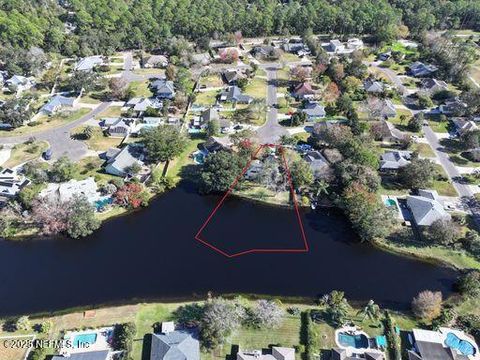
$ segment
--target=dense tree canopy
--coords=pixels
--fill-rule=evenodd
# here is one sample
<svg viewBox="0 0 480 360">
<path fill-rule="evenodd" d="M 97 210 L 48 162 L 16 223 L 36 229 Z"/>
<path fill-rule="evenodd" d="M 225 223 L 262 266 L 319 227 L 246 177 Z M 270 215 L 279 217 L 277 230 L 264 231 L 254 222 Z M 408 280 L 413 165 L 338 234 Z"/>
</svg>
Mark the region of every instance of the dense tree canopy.
<svg viewBox="0 0 480 360">
<path fill-rule="evenodd" d="M 0 43 L 27 49 L 36 45 L 50 51 L 57 51 L 72 55 L 76 54 L 109 53 L 120 48 L 133 47 L 155 48 L 173 35 L 181 35 L 189 38 L 200 39 L 241 31 L 245 37 L 272 34 L 306 33 L 371 34 L 379 41 L 389 40 L 398 35 L 409 33 L 416 35 L 433 28 L 468 28 L 479 29 L 480 3 L 467 0 L 344 0 L 335 2 L 327 0 L 313 0 L 306 2 L 298 0 L 285 1 L 275 0 L 107 0 L 79 0 L 52 2 L 37 0 L 21 0 L 11 1 L 1 0 L 0 5 Z M 65 22 L 73 24 L 73 31 L 65 31 Z"/>
</svg>

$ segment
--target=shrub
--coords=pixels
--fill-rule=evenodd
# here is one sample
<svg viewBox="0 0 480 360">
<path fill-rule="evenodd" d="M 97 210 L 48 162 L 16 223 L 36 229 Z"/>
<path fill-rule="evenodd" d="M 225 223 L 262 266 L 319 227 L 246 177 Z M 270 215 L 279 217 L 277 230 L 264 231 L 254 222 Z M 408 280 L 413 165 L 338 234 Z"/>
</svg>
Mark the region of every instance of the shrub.
<svg viewBox="0 0 480 360">
<path fill-rule="evenodd" d="M 119 350 L 124 350 L 124 359 L 130 359 L 131 357 L 130 355 L 132 350 L 133 340 L 136 333 L 136 327 L 134 323 L 125 323 L 123 324 L 117 324 L 114 328 L 113 341 L 112 345 L 114 350 L 118 351 Z"/>
<path fill-rule="evenodd" d="M 250 310 L 250 315 L 252 323 L 256 326 L 262 328 L 275 328 L 279 326 L 282 321 L 284 313 L 283 309 L 274 301 L 270 300 L 258 300 L 254 308 Z"/>
<path fill-rule="evenodd" d="M 472 270 L 461 275 L 457 283 L 457 286 L 460 293 L 468 297 L 480 297 L 480 270 Z"/>
<path fill-rule="evenodd" d="M 398 335 L 395 330 L 395 326 L 394 321 L 389 312 L 385 310 L 385 332 L 388 342 L 388 347 L 389 351 L 390 359 L 395 360 L 402 360 L 401 353 L 400 339 Z"/>
</svg>

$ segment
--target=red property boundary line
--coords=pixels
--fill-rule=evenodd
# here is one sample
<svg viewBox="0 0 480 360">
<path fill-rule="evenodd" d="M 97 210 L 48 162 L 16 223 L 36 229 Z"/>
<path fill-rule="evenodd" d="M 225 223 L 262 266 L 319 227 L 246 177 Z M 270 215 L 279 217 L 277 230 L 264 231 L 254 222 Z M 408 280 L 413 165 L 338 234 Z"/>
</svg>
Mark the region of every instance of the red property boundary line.
<svg viewBox="0 0 480 360">
<path fill-rule="evenodd" d="M 198 231 L 194 238 L 199 242 L 218 253 L 228 258 L 233 258 L 252 253 L 302 253 L 309 252 L 309 245 L 305 233 L 299 210 L 298 204 L 294 189 L 290 171 L 283 151 L 280 151 L 284 165 L 286 170 L 287 180 L 289 183 L 290 190 L 293 200 L 296 217 L 300 228 L 300 232 L 304 247 L 296 249 L 288 249 L 284 248 L 278 249 L 256 248 L 232 254 L 230 254 L 213 245 L 199 236 L 210 222 L 213 217 L 221 207 L 226 199 L 231 193 L 248 169 L 251 163 L 256 157 L 260 150 L 266 147 L 283 150 L 283 146 L 272 144 L 266 144 L 260 146 L 255 152 L 248 163 L 243 169 L 241 173 L 234 181 Z"/>
</svg>

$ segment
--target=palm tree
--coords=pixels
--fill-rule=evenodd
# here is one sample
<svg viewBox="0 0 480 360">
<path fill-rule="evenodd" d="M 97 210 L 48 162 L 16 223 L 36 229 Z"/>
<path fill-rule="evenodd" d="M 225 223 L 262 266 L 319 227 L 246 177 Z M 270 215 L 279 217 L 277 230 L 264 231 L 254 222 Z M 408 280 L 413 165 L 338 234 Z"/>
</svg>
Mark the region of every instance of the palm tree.
<svg viewBox="0 0 480 360">
<path fill-rule="evenodd" d="M 329 194 L 328 187 L 329 189 L 329 184 L 324 180 L 315 180 L 315 181 L 312 187 L 312 192 L 313 196 L 316 200 L 318 198 L 323 194 L 327 195 Z"/>
<path fill-rule="evenodd" d="M 356 314 L 358 315 L 363 314 L 362 323 L 367 317 L 371 320 L 378 320 L 380 316 L 380 310 L 379 305 L 375 304 L 374 300 L 369 300 L 369 301 L 365 307 Z"/>
</svg>

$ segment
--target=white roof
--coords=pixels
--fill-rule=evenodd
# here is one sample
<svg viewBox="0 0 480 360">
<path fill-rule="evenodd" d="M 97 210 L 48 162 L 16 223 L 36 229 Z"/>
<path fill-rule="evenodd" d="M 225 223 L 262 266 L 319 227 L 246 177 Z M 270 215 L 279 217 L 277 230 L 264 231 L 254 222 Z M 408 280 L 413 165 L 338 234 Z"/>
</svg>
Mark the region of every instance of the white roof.
<svg viewBox="0 0 480 360">
<path fill-rule="evenodd" d="M 103 60 L 102 56 L 98 55 L 94 56 L 92 56 L 86 57 L 80 60 L 77 64 L 75 68 L 76 71 L 88 71 L 92 70 L 95 66 L 103 64 Z"/>
<path fill-rule="evenodd" d="M 171 322 L 162 322 L 161 325 L 161 333 L 166 334 L 175 331 L 175 325 L 173 321 L 169 321 Z"/>
<path fill-rule="evenodd" d="M 47 197 L 50 199 L 57 200 L 63 203 L 72 199 L 74 195 L 83 195 L 92 203 L 98 199 L 99 195 L 97 191 L 97 185 L 92 177 L 86 178 L 88 179 L 78 181 L 76 180 L 71 180 L 67 182 L 58 184 L 56 183 L 49 183 L 46 189 L 42 190 L 39 195 L 41 197 Z"/>
</svg>

